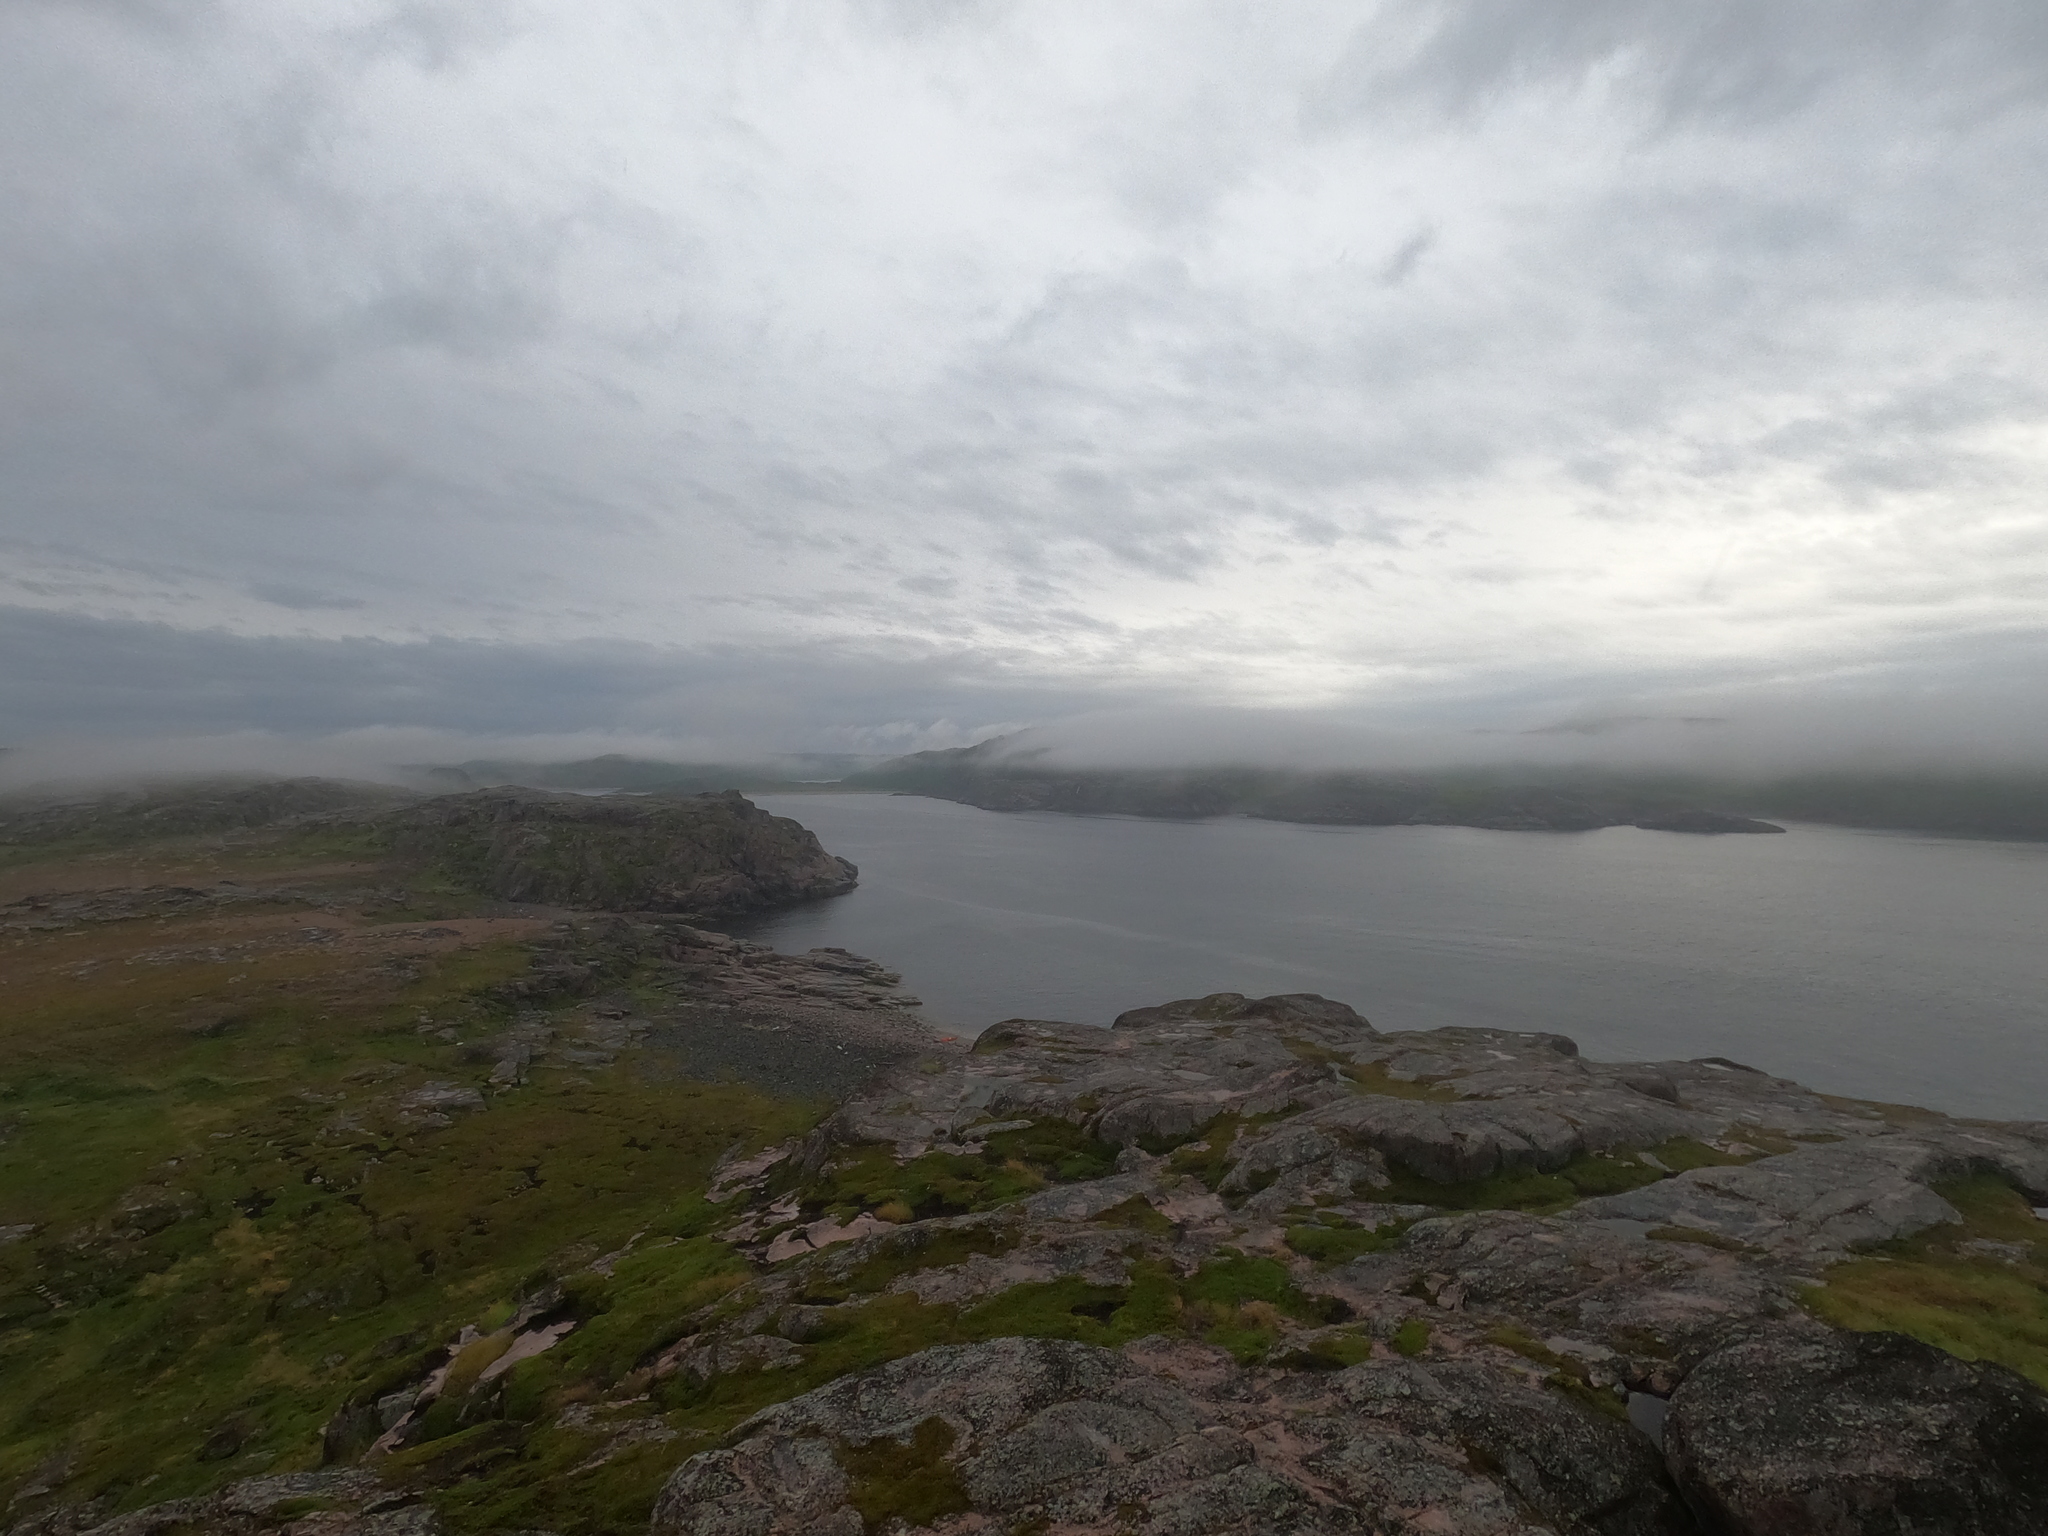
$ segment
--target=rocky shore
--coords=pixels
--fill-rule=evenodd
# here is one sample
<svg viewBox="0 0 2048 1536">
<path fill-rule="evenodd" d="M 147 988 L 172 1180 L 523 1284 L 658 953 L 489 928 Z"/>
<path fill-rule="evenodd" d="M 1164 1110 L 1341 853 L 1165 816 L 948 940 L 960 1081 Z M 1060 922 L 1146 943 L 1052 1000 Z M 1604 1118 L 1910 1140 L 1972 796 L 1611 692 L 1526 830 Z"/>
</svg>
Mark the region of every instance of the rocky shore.
<svg viewBox="0 0 2048 1536">
<path fill-rule="evenodd" d="M 995 1028 L 962 1060 L 893 1077 L 749 1177 L 758 1193 L 730 1233 L 767 1267 L 698 1321 L 654 1372 L 784 1371 L 872 1309 L 895 1304 L 943 1328 L 1011 1312 L 1061 1336 L 944 1343 L 768 1408 L 678 1470 L 656 1510 L 655 1529 L 676 1536 L 895 1529 L 1173 1532 L 1742 1533 L 2048 1530 L 2048 1397 L 2020 1375 L 1898 1335 L 1834 1329 L 1813 1294 L 1849 1255 L 1968 1223 L 1941 1190 L 1975 1179 L 2008 1193 L 2007 1216 L 2048 1230 L 2022 1202 L 2048 1199 L 2048 1126 L 1978 1124 L 1839 1101 L 1726 1061 L 1593 1064 L 1561 1037 L 1464 1030 L 1387 1036 L 1323 998 L 1222 996 L 1131 1012 L 1110 1031 L 1023 1020 Z M 2044 1243 L 1976 1239 L 1980 1254 L 2039 1284 Z M 971 1210 L 1008 1179 L 1015 1197 Z"/>
</svg>

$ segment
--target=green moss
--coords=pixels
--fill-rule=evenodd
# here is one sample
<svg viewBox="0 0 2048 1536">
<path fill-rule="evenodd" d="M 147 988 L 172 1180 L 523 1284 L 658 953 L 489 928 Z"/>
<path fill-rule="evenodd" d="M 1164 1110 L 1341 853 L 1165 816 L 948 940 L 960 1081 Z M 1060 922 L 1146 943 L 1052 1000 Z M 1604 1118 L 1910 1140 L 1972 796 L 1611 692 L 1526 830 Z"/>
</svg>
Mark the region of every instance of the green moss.
<svg viewBox="0 0 2048 1536">
<path fill-rule="evenodd" d="M 1324 1264 L 1342 1264 L 1367 1253 L 1385 1251 L 1396 1246 L 1410 1222 L 1391 1222 L 1372 1228 L 1359 1227 L 1351 1223 L 1326 1220 L 1322 1223 L 1289 1226 L 1284 1234 L 1287 1245 L 1296 1252 Z"/>
<path fill-rule="evenodd" d="M 843 1278 L 848 1293 L 880 1292 L 898 1277 L 925 1269 L 957 1265 L 977 1256 L 994 1255 L 1009 1251 L 1021 1241 L 1022 1229 L 1014 1224 L 932 1229 L 919 1225 L 907 1226 L 888 1236 L 880 1250 Z"/>
<path fill-rule="evenodd" d="M 1184 1325 L 1208 1342 L 1222 1346 L 1244 1361 L 1264 1355 L 1283 1333 L 1283 1318 L 1323 1325 L 1349 1317 L 1349 1308 L 1336 1298 L 1309 1295 L 1300 1290 L 1286 1266 L 1278 1260 L 1224 1249 L 1180 1284 L 1184 1308 Z"/>
<path fill-rule="evenodd" d="M 1486 1342 L 1511 1351 L 1552 1370 L 1565 1369 L 1568 1358 L 1560 1356 L 1519 1328 L 1512 1325 L 1500 1325 L 1489 1329 L 1484 1336 Z"/>
<path fill-rule="evenodd" d="M 1197 1133 L 1198 1139 L 1183 1140 L 1173 1151 L 1167 1166 L 1174 1173 L 1195 1178 L 1212 1191 L 1218 1188 L 1228 1173 L 1231 1149 L 1244 1122 L 1240 1116 L 1229 1114 L 1213 1119 Z"/>
<path fill-rule="evenodd" d="M 1389 1342 L 1395 1352 L 1406 1357 L 1417 1357 L 1427 1349 L 1432 1331 L 1426 1322 L 1418 1318 L 1410 1318 L 1402 1323 L 1395 1331 Z"/>
<path fill-rule="evenodd" d="M 1374 1062 L 1360 1065 L 1343 1065 L 1339 1070 L 1350 1082 L 1354 1090 L 1363 1095 L 1443 1102 L 1456 1100 L 1457 1094 L 1449 1085 L 1422 1079 L 1406 1080 L 1392 1077 L 1384 1063 Z"/>
<path fill-rule="evenodd" d="M 1093 1285 L 1073 1277 L 1013 1286 L 960 1315 L 956 1330 L 963 1342 L 1009 1336 L 1076 1339 L 1105 1346 L 1123 1342 L 1126 1336 L 1115 1320 L 1130 1300 L 1130 1288 Z"/>
<path fill-rule="evenodd" d="M 1902 1332 L 1968 1360 L 1985 1360 L 2004 1365 L 2048 1388 L 2048 1242 L 2026 1199 L 1993 1174 L 1981 1174 L 1935 1187 L 1960 1213 L 1963 1221 L 1939 1227 L 1830 1268 L 1822 1284 L 1804 1291 L 1803 1302 L 1818 1316 L 1843 1328 Z M 1991 1253 L 1967 1245 L 1986 1242 L 2004 1245 Z"/>
<path fill-rule="evenodd" d="M 1287 1267 L 1277 1259 L 1244 1255 L 1227 1247 L 1195 1271 L 1182 1286 L 1187 1299 L 1235 1306 L 1251 1301 L 1261 1301 L 1307 1316 L 1306 1304 Z"/>
<path fill-rule="evenodd" d="M 1549 1173 L 1523 1167 L 1468 1181 L 1437 1181 L 1394 1159 L 1388 1160 L 1390 1183 L 1380 1188 L 1361 1187 L 1358 1198 L 1388 1203 L 1419 1204 L 1454 1210 L 1509 1209 L 1545 1214 L 1565 1209 L 1581 1198 L 1616 1193 L 1654 1182 L 1667 1175 L 1625 1153 L 1583 1155 Z"/>
<path fill-rule="evenodd" d="M 1705 1167 L 1738 1166 L 1754 1161 L 1755 1157 L 1726 1153 L 1692 1138 L 1681 1137 L 1672 1139 L 1650 1150 L 1674 1173 Z"/>
<path fill-rule="evenodd" d="M 1356 1064 L 1346 1052 L 1296 1038 L 1289 1038 L 1285 1042 L 1289 1050 L 1300 1059 L 1335 1066 L 1340 1074 L 1349 1080 L 1355 1091 L 1365 1095 L 1441 1102 L 1455 1100 L 1456 1090 L 1445 1084 L 1425 1079 L 1398 1079 L 1391 1076 L 1385 1063 L 1380 1060 Z"/>
<path fill-rule="evenodd" d="M 1142 1196 L 1135 1196 L 1092 1217 L 1093 1224 L 1137 1231 L 1158 1236 L 1172 1235 L 1176 1225 L 1157 1210 Z"/>
<path fill-rule="evenodd" d="M 1088 1135 L 1082 1127 L 1057 1117 L 1046 1117 L 1025 1128 L 995 1134 L 987 1139 L 984 1158 L 1005 1163 L 1020 1161 L 1055 1182 L 1076 1182 L 1105 1177 L 1114 1171 L 1118 1148 Z"/>
<path fill-rule="evenodd" d="M 1624 1153 L 1586 1155 L 1575 1159 L 1557 1172 L 1579 1196 L 1585 1198 L 1621 1193 L 1655 1182 L 1668 1175 Z"/>
<path fill-rule="evenodd" d="M 1390 1181 L 1385 1187 L 1360 1189 L 1360 1198 L 1391 1203 L 1429 1205 L 1452 1210 L 1491 1209 L 1515 1209 L 1541 1211 L 1563 1209 L 1577 1199 L 1577 1191 L 1562 1178 L 1525 1169 L 1495 1175 L 1480 1180 L 1441 1182 L 1430 1178 L 1391 1158 L 1388 1165 Z"/>
<path fill-rule="evenodd" d="M 954 1467 L 946 1458 L 955 1443 L 955 1431 L 944 1419 L 934 1416 L 919 1422 L 906 1442 L 882 1438 L 857 1447 L 839 1446 L 834 1452 L 849 1478 L 848 1502 L 860 1513 L 867 1532 L 878 1532 L 898 1519 L 910 1527 L 924 1526 L 970 1508 L 970 1501 Z"/>
<path fill-rule="evenodd" d="M 1590 1370 L 1586 1363 L 1571 1356 L 1559 1354 L 1512 1324 L 1491 1328 L 1484 1336 L 1487 1342 L 1508 1349 L 1548 1369 L 1551 1373 L 1544 1382 L 1547 1387 L 1603 1415 L 1626 1420 L 1626 1400 L 1612 1390 L 1595 1386 L 1590 1379 Z"/>
<path fill-rule="evenodd" d="M 1329 1370 L 1346 1368 L 1363 1362 L 1371 1357 L 1371 1339 L 1353 1330 L 1337 1334 L 1321 1336 L 1280 1356 L 1276 1363 L 1289 1369 L 1306 1370 Z"/>
<path fill-rule="evenodd" d="M 1027 1127 L 990 1136 L 979 1155 L 930 1152 L 906 1164 L 898 1164 L 888 1147 L 873 1146 L 857 1148 L 798 1191 L 807 1217 L 833 1211 L 846 1216 L 898 1203 L 922 1219 L 994 1209 L 1032 1193 L 1051 1183 L 1095 1179 L 1113 1171 L 1117 1149 L 1093 1138 L 1069 1122 L 1051 1117 Z"/>
<path fill-rule="evenodd" d="M 1584 1378 L 1583 1367 L 1579 1372 L 1559 1371 L 1546 1379 L 1545 1386 L 1572 1401 L 1601 1415 L 1624 1423 L 1628 1422 L 1626 1398 L 1611 1388 L 1597 1387 Z"/>
<path fill-rule="evenodd" d="M 644 1443 L 617 1451 L 596 1467 L 585 1466 L 596 1447 L 590 1434 L 550 1427 L 530 1430 L 502 1448 L 507 1452 L 482 1468 L 482 1475 L 435 1490 L 429 1499 L 446 1525 L 457 1532 L 480 1532 L 545 1529 L 601 1536 L 644 1536 L 655 1499 L 677 1463 L 676 1443 Z"/>
</svg>

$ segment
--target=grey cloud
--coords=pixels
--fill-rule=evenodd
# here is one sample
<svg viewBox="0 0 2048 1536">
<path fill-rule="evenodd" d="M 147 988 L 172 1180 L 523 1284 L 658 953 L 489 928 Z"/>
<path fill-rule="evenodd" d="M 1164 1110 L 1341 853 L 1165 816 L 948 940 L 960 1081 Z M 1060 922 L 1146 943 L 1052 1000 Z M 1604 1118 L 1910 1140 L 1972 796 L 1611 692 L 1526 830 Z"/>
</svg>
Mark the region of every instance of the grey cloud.
<svg viewBox="0 0 2048 1536">
<path fill-rule="evenodd" d="M 998 650 L 936 650 L 887 644 L 674 648 L 606 642 L 545 646 L 438 640 L 408 643 L 230 635 L 0 607 L 0 745 L 19 745 L 49 736 L 114 739 L 225 733 L 256 727 L 302 738 L 370 728 L 433 730 L 486 738 L 608 731 L 697 743 L 696 750 L 753 753 L 835 749 L 882 721 L 901 739 L 945 721 L 955 735 L 996 729 L 1020 719 L 1068 714 L 1102 697 L 1102 690 L 1032 673 L 1024 657 Z M 1163 690 L 1128 687 L 1110 691 L 1127 703 L 1158 702 Z"/>
<path fill-rule="evenodd" d="M 367 606 L 364 599 L 336 595 L 309 588 L 281 582 L 259 582 L 250 587 L 251 594 L 266 602 L 282 607 L 302 611 L 325 610 L 355 610 Z"/>
<path fill-rule="evenodd" d="M 1502 667 L 1491 680 L 1471 676 L 1462 697 L 1447 690 L 1350 710 L 1158 705 L 1094 711 L 1036 725 L 1021 733 L 1009 749 L 1072 765 L 1148 767 L 1238 765 L 1387 769 L 1489 764 L 1570 765 L 1755 773 L 1845 769 L 1895 772 L 2036 770 L 2048 756 L 2048 645 L 2035 635 L 2010 646 L 1955 643 L 1872 667 L 1794 678 L 1708 679 L 1673 672 L 1646 685 L 1642 673 L 1516 680 Z"/>
<path fill-rule="evenodd" d="M 1439 231 L 1433 226 L 1418 230 L 1401 243 L 1380 269 L 1380 281 L 1389 286 L 1399 286 L 1412 276 L 1423 258 L 1436 243 Z"/>
<path fill-rule="evenodd" d="M 1765 0 L 1724 0 L 1702 5 L 1665 5 L 1636 0 L 1589 0 L 1562 9 L 1532 0 L 1402 0 L 1363 22 L 1317 104 L 1325 111 L 1359 108 L 1381 95 L 1427 100 L 1445 112 L 1480 111 L 1498 92 L 1556 81 L 1576 85 L 1603 65 L 1633 84 L 1664 126 L 1695 122 L 1762 128 L 1812 105 L 1825 91 L 1846 81 L 1875 75 L 1889 91 L 1912 95 L 1963 92 L 1981 113 L 2037 98 L 2048 91 L 2048 19 L 2029 0 L 1818 0 L 1792 7 Z M 1409 46 L 1391 67 L 1383 61 L 1404 41 Z"/>
<path fill-rule="evenodd" d="M 1999 658 L 2031 655 L 2048 555 L 2028 530 L 2047 395 L 2048 232 L 2031 187 L 2048 171 L 2048 17 L 2019 0 L 1384 3 L 1252 20 L 1243 10 L 821 4 L 794 25 L 606 0 L 584 15 L 413 0 L 346 14 L 107 3 L 0 12 L 0 508 L 0 598 L 67 611 L 12 621 L 38 661 L 6 694 L 20 731 L 256 725 L 304 732 L 457 719 L 471 731 L 640 729 L 660 708 L 705 709 L 764 739 L 909 722 L 1036 720 L 1099 702 L 1309 696 L 1340 712 L 1433 690 L 1449 710 L 1821 677 L 1830 665 L 1907 673 L 1952 642 L 2019 686 Z M 74 662 L 38 651 L 65 621 L 81 625 Z M 779 714 L 746 713 L 768 677 Z"/>
</svg>

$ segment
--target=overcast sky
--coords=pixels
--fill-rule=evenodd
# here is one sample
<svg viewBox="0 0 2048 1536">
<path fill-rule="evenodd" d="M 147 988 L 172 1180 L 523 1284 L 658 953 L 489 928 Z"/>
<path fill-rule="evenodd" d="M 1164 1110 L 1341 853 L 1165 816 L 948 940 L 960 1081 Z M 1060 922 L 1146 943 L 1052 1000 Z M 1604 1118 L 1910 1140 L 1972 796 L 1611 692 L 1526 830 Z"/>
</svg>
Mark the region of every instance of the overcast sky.
<svg viewBox="0 0 2048 1536">
<path fill-rule="evenodd" d="M 2038 0 L 1430 0 L 1426 3 L 650 3 L 436 0 L 13 0 L 0 10 L 0 737 L 419 730 L 697 749 L 905 750 L 1083 712 L 1279 709 L 1331 720 L 1535 724 L 1675 698 L 1982 694 L 2034 719 L 2048 600 L 2048 8 Z"/>
</svg>

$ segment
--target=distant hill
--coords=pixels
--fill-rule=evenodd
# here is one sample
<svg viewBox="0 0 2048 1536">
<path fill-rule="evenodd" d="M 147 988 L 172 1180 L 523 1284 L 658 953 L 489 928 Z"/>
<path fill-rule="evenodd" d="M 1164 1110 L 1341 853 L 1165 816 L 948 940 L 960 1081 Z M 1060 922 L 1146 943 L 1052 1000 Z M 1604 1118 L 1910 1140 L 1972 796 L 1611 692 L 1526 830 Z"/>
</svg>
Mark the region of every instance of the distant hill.
<svg viewBox="0 0 2048 1536">
<path fill-rule="evenodd" d="M 1478 767 L 1404 771 L 1294 772 L 1264 768 L 1092 769 L 1056 766 L 1000 738 L 970 748 L 917 753 L 847 777 L 847 785 L 922 794 L 1001 811 L 1031 810 L 1185 818 L 1241 815 L 1273 820 L 1336 825 L 1458 825 L 1501 830 L 1579 831 L 1626 823 L 1676 831 L 1767 830 L 1746 820 L 1770 818 L 1970 836 L 2048 840 L 2048 774 L 1971 775 L 1835 773 L 1752 779 L 1588 768 Z"/>
</svg>

